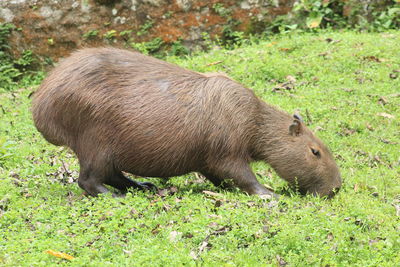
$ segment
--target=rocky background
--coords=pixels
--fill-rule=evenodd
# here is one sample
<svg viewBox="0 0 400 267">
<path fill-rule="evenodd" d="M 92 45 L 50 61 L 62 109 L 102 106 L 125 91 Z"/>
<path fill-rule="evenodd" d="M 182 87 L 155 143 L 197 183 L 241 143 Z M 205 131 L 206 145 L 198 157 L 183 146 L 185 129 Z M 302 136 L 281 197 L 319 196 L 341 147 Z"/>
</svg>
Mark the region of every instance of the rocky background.
<svg viewBox="0 0 400 267">
<path fill-rule="evenodd" d="M 294 0 L 254 0 L 234 1 L 228 0 L 222 1 L 166 0 L 23 0 L 0 0 L 0 22 L 6 22 L 13 23 L 17 28 L 12 34 L 10 42 L 15 49 L 13 53 L 17 56 L 25 50 L 32 50 L 38 57 L 51 57 L 53 60 L 66 55 L 75 49 L 84 46 L 106 45 L 111 43 L 122 45 L 129 41 L 140 42 L 148 42 L 158 38 L 158 42 L 170 43 L 179 40 L 187 47 L 192 48 L 200 44 L 203 39 L 203 33 L 208 33 L 212 37 L 221 33 L 226 25 L 230 25 L 236 29 L 246 32 L 253 31 L 258 22 L 271 20 L 274 16 L 287 13 L 292 7 Z"/>
<path fill-rule="evenodd" d="M 245 34 L 263 31 L 266 25 L 274 20 L 277 16 L 289 13 L 292 9 L 295 0 L 212 0 L 208 1 L 182 0 L 0 0 L 0 23 L 11 23 L 16 26 L 11 35 L 9 42 L 12 49 L 13 56 L 18 57 L 26 50 L 31 50 L 33 54 L 43 61 L 51 62 L 67 55 L 72 51 L 80 47 L 104 45 L 128 46 L 133 43 L 146 45 L 148 50 L 159 48 L 160 44 L 179 44 L 186 48 L 193 49 L 204 44 L 205 39 L 223 35 L 233 31 L 239 31 Z M 351 3 L 358 2 L 358 9 L 363 11 L 357 15 L 368 17 L 372 4 L 386 5 L 388 0 L 370 0 L 360 1 L 343 0 L 342 11 L 344 16 L 351 16 Z M 328 4 L 329 0 L 322 1 Z"/>
</svg>

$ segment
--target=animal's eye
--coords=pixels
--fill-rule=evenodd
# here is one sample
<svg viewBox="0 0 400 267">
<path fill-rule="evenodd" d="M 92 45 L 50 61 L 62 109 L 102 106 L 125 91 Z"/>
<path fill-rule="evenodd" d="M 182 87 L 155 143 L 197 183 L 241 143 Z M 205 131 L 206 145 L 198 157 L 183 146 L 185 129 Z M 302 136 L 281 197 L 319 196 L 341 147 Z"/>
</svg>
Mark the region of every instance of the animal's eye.
<svg viewBox="0 0 400 267">
<path fill-rule="evenodd" d="M 311 149 L 311 150 L 313 154 L 313 155 L 318 156 L 320 156 L 320 154 L 319 150 L 312 148 Z"/>
</svg>

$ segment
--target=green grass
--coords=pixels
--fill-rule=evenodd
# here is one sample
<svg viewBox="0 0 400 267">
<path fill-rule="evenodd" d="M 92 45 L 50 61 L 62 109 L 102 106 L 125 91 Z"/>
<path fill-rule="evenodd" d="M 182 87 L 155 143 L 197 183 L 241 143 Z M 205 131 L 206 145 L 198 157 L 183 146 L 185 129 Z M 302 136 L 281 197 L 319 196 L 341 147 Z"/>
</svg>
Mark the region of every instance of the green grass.
<svg viewBox="0 0 400 267">
<path fill-rule="evenodd" d="M 255 196 L 248 196 L 237 190 L 225 191 L 214 187 L 208 182 L 200 182 L 194 174 L 173 178 L 168 181 L 154 180 L 158 187 L 165 190 L 160 193 L 140 192 L 133 191 L 124 198 L 113 198 L 109 195 L 93 198 L 84 196 L 76 182 L 78 167 L 77 161 L 68 149 L 52 146 L 45 141 L 32 125 L 29 94 L 36 89 L 40 77 L 31 82 L 32 87 L 16 88 L 13 92 L 1 91 L 0 100 L 0 266 L 44 266 L 57 264 L 79 266 L 169 266 L 182 265 L 231 266 L 281 265 L 296 266 L 400 266 L 400 71 L 400 33 L 363 34 L 348 32 L 280 36 L 230 51 L 217 49 L 188 58 L 167 58 L 172 62 L 200 72 L 221 71 L 255 91 L 262 99 L 292 113 L 298 109 L 309 125 L 332 150 L 341 169 L 344 180 L 343 188 L 333 200 L 325 200 L 309 196 L 303 197 L 293 193 L 284 195 L 275 207 Z M 287 191 L 287 185 L 265 164 L 258 163 L 253 166 L 261 181 L 281 193 Z M 49 249 L 66 253 L 75 257 L 72 261 L 57 258 L 43 252 Z M 292 90 L 272 91 L 279 85 L 293 79 L 289 76 L 296 78 Z M 204 189 L 217 192 L 215 196 L 203 193 Z"/>
</svg>

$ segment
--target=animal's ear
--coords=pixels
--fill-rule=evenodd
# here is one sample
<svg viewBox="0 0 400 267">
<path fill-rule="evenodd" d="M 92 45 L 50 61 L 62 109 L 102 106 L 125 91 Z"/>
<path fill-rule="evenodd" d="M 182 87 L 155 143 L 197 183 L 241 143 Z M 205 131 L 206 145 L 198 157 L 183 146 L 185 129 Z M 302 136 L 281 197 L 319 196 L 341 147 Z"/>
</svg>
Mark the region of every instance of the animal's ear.
<svg viewBox="0 0 400 267">
<path fill-rule="evenodd" d="M 301 114 L 296 113 L 293 115 L 294 119 L 296 119 L 302 122 L 304 122 L 301 116 L 299 115 Z"/>
<path fill-rule="evenodd" d="M 300 136 L 298 135 L 302 134 L 303 130 L 301 121 L 298 119 L 294 119 L 292 123 L 289 127 L 289 131 L 290 135 L 295 136 Z"/>
</svg>

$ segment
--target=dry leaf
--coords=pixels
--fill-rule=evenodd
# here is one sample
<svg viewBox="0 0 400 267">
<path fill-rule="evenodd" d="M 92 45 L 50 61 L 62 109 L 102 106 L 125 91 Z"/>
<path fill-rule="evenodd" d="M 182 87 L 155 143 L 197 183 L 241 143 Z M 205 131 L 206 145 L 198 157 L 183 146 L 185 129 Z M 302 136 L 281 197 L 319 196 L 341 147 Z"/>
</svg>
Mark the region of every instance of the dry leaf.
<svg viewBox="0 0 400 267">
<path fill-rule="evenodd" d="M 170 194 L 174 194 L 178 192 L 178 191 L 177 187 L 173 186 L 169 188 L 170 192 Z"/>
<path fill-rule="evenodd" d="M 227 226 L 225 226 L 216 230 L 211 234 L 216 235 L 218 235 L 225 234 L 225 233 L 230 231 L 231 229 L 231 227 Z"/>
<path fill-rule="evenodd" d="M 208 226 L 208 227 L 213 228 L 215 228 L 219 226 L 217 222 L 211 222 Z"/>
<path fill-rule="evenodd" d="M 395 142 L 385 139 L 381 138 L 379 140 L 384 143 L 386 144 L 395 145 L 399 143 Z"/>
<path fill-rule="evenodd" d="M 374 128 L 369 124 L 367 124 L 366 127 L 369 131 L 374 131 Z"/>
<path fill-rule="evenodd" d="M 389 97 L 400 97 L 400 93 L 395 93 L 388 96 Z"/>
<path fill-rule="evenodd" d="M 159 189 L 157 193 L 157 195 L 160 195 L 158 196 L 164 197 L 168 195 L 168 190 L 166 189 Z"/>
<path fill-rule="evenodd" d="M 359 191 L 359 185 L 356 183 L 354 186 L 354 191 L 357 192 Z"/>
<path fill-rule="evenodd" d="M 378 197 L 379 195 L 379 193 L 377 192 L 373 192 L 371 195 L 375 197 Z"/>
<path fill-rule="evenodd" d="M 210 236 L 207 236 L 203 241 L 200 246 L 199 249 L 199 254 L 203 252 L 207 247 L 211 247 L 208 242 Z"/>
<path fill-rule="evenodd" d="M 52 250 L 46 250 L 45 252 L 51 255 L 56 257 L 61 258 L 68 260 L 73 260 L 74 258 L 74 257 L 65 253 L 60 252 Z"/>
<path fill-rule="evenodd" d="M 287 262 L 279 255 L 277 255 L 276 258 L 278 262 L 279 266 L 286 266 L 287 264 Z"/>
<path fill-rule="evenodd" d="M 365 56 L 364 55 L 363 60 L 371 61 L 379 63 L 385 61 L 384 59 L 380 59 L 374 56 Z"/>
<path fill-rule="evenodd" d="M 353 89 L 347 88 L 342 88 L 342 90 L 349 93 L 355 91 Z"/>
<path fill-rule="evenodd" d="M 160 231 L 160 224 L 157 224 L 151 231 L 151 232 L 153 235 L 157 235 Z"/>
<path fill-rule="evenodd" d="M 319 26 L 319 22 L 318 21 L 314 21 L 310 23 L 309 28 L 315 28 Z"/>
<path fill-rule="evenodd" d="M 396 116 L 386 113 L 379 113 L 376 115 L 390 119 L 394 119 L 395 117 Z"/>
<path fill-rule="evenodd" d="M 281 84 L 280 84 L 276 86 L 272 89 L 273 92 L 277 92 L 287 90 L 289 91 L 294 89 L 294 84 L 291 82 L 286 82 Z"/>
<path fill-rule="evenodd" d="M 189 255 L 195 260 L 197 260 L 198 259 L 198 255 L 195 253 L 197 252 L 191 251 Z"/>
<path fill-rule="evenodd" d="M 329 43 L 338 43 L 342 41 L 340 40 L 335 40 L 331 38 L 328 38 L 324 40 Z"/>
<path fill-rule="evenodd" d="M 177 231 L 172 231 L 171 233 L 170 231 L 169 238 L 170 242 L 174 242 L 176 241 L 178 236 L 182 234 L 181 233 Z"/>
<path fill-rule="evenodd" d="M 213 62 L 206 65 L 207 66 L 211 66 L 219 64 L 223 62 L 224 61 L 215 61 L 217 62 Z"/>
<path fill-rule="evenodd" d="M 217 208 L 221 206 L 222 206 L 223 202 L 220 200 L 216 200 L 214 204 L 215 207 Z"/>
<path fill-rule="evenodd" d="M 295 77 L 290 75 L 288 75 L 287 77 L 286 75 L 286 80 L 287 80 L 292 83 L 295 83 L 297 81 Z"/>
<path fill-rule="evenodd" d="M 333 234 L 331 233 L 330 232 L 327 236 L 327 239 L 330 241 L 332 241 L 334 238 Z"/>
<path fill-rule="evenodd" d="M 203 193 L 207 195 L 209 195 L 215 197 L 223 197 L 223 194 L 217 193 L 210 191 L 204 190 Z"/>
<path fill-rule="evenodd" d="M 381 105 L 386 105 L 388 102 L 388 100 L 384 97 L 380 97 L 378 101 L 378 103 L 383 104 Z"/>
<path fill-rule="evenodd" d="M 193 238 L 194 235 L 191 233 L 187 233 L 182 236 L 185 238 Z"/>
<path fill-rule="evenodd" d="M 123 252 L 130 255 L 132 254 L 132 251 L 123 249 Z"/>
<path fill-rule="evenodd" d="M 396 212 L 396 216 L 400 217 L 400 200 L 397 200 L 394 204 L 393 202 L 393 206 L 395 207 Z"/>
</svg>

